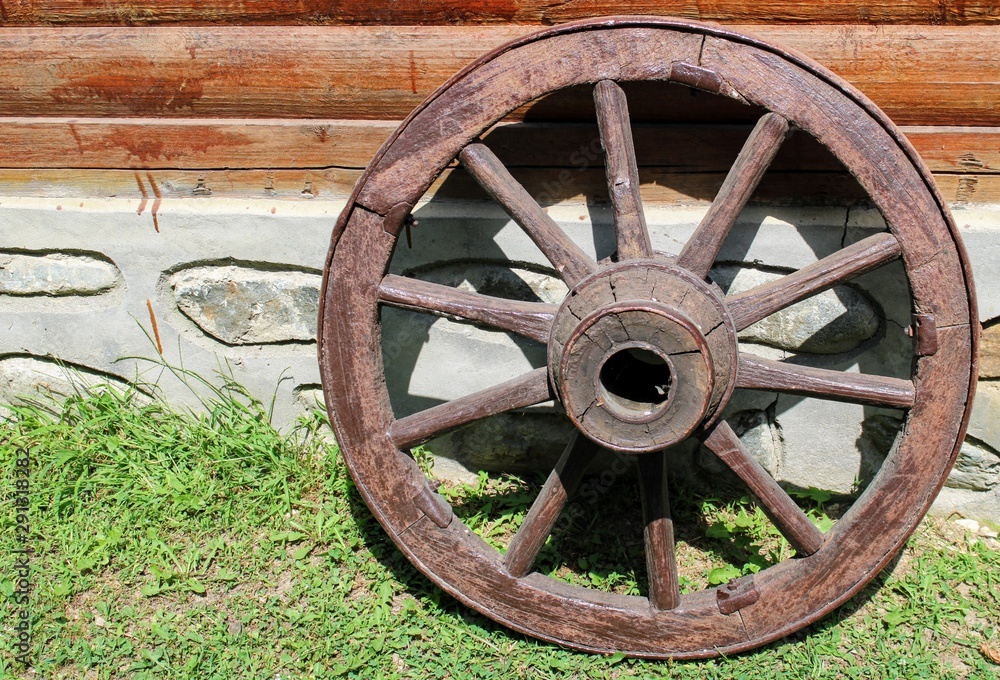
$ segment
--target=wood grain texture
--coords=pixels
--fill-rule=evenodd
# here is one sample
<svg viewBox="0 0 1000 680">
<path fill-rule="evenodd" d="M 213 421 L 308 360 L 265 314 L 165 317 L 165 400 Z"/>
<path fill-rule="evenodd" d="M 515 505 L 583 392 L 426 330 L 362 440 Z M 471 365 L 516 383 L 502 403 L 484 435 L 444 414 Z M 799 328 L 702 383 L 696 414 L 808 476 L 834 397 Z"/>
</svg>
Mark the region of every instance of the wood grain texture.
<svg viewBox="0 0 1000 680">
<path fill-rule="evenodd" d="M 626 95 L 614 81 L 604 80 L 594 86 L 594 99 L 601 141 L 604 152 L 609 197 L 612 205 L 618 250 L 618 260 L 649 258 L 653 253 L 640 195 L 640 184 Z"/>
<path fill-rule="evenodd" d="M 564 281 L 571 287 L 597 269 L 597 263 L 575 243 L 541 207 L 522 185 L 518 183 L 494 154 L 485 145 L 477 143 L 466 146 L 459 155 L 463 165 L 490 196 L 500 204 L 505 210 L 524 230 L 551 263 Z"/>
<path fill-rule="evenodd" d="M 745 482 L 750 490 L 761 502 L 763 510 L 795 549 L 802 555 L 811 555 L 822 547 L 824 540 L 823 535 L 785 491 L 780 487 L 761 465 L 747 450 L 727 422 L 722 421 L 701 441 L 712 451 Z"/>
<path fill-rule="evenodd" d="M 82 118 L 0 117 L 0 168 L 113 169 L 287 169 L 364 168 L 401 121 L 294 119 Z M 632 125 L 638 167 L 678 173 L 724 173 L 730 168 L 751 128 L 743 125 L 670 123 L 661 125 Z M 507 168 L 549 168 L 576 171 L 600 165 L 598 126 L 581 123 L 542 123 L 520 122 L 498 125 L 484 136 L 484 141 Z M 929 168 L 937 174 L 981 175 L 1000 174 L 1000 127 L 931 127 L 910 126 L 902 129 Z M 771 171 L 836 172 L 843 167 L 809 135 L 799 134 L 787 139 L 771 166 Z"/>
<path fill-rule="evenodd" d="M 789 132 L 788 121 L 776 113 L 768 113 L 761 118 L 750 134 L 708 211 L 678 255 L 677 264 L 702 277 L 707 275 L 732 227 L 768 169 Z"/>
<path fill-rule="evenodd" d="M 550 330 L 557 306 L 545 304 L 504 299 L 457 289 L 452 287 L 395 275 L 387 275 L 379 286 L 379 298 L 381 302 L 397 307 L 482 323 L 503 330 L 507 330 L 543 343 L 548 342 Z"/>
<path fill-rule="evenodd" d="M 550 474 L 514 537 L 509 544 L 504 557 L 504 565 L 509 574 L 519 578 L 529 574 L 539 552 L 545 543 L 568 500 L 576 490 L 587 468 L 600 448 L 587 438 L 577 432 L 562 454 L 556 466 Z"/>
<path fill-rule="evenodd" d="M 726 301 L 737 330 L 742 330 L 754 323 L 805 298 L 809 297 L 900 257 L 901 251 L 898 239 L 890 233 L 880 233 L 866 238 L 786 276 L 729 297 Z"/>
<path fill-rule="evenodd" d="M 546 0 L 478 0 L 460 3 L 432 0 L 404 3 L 374 2 L 370 0 L 257 0 L 253 2 L 166 0 L 138 2 L 130 0 L 5 0 L 2 18 L 6 25 L 149 25 L 172 24 L 269 24 L 312 25 L 371 24 L 376 25 L 521 23 L 544 25 L 610 14 L 638 14 L 672 16 L 726 23 L 773 23 L 972 24 L 997 24 L 1000 11 L 990 0 L 906 0 L 897 2 L 834 0 L 818 3 L 795 0 L 767 0 L 750 4 L 736 0 L 630 0 L 621 3 L 610 0 L 571 0 L 557 4 Z"/>
<path fill-rule="evenodd" d="M 707 28 L 645 22 L 632 28 L 594 24 L 592 35 L 549 33 L 543 44 L 528 43 L 495 56 L 457 80 L 434 102 L 417 112 L 360 183 L 354 199 L 335 229 L 324 286 L 320 349 L 331 414 L 360 492 L 390 529 L 390 535 L 418 568 L 462 602 L 517 630 L 575 648 L 656 657 L 698 657 L 738 652 L 767 642 L 816 620 L 862 588 L 901 545 L 944 480 L 959 445 L 967 416 L 975 338 L 968 325 L 974 318 L 970 274 L 958 243 L 957 231 L 943 212 L 929 179 L 879 111 L 855 97 L 844 83 L 776 51 L 762 49 Z M 400 528 L 400 520 L 412 518 L 414 491 L 394 480 L 409 461 L 387 436 L 393 421 L 384 385 L 377 318 L 372 319 L 393 240 L 378 217 L 424 193 L 459 150 L 507 112 L 561 85 L 662 77 L 665 64 L 691 58 L 690 36 L 704 36 L 694 47 L 701 64 L 748 99 L 775 110 L 800 128 L 827 140 L 886 217 L 902 246 L 915 309 L 936 314 L 951 306 L 951 326 L 939 329 L 939 352 L 916 360 L 913 384 L 870 376 L 861 380 L 834 372 L 759 369 L 755 375 L 785 381 L 793 393 L 811 390 L 883 404 L 909 391 L 914 402 L 898 446 L 862 497 L 825 536 L 821 547 L 812 556 L 786 561 L 755 574 L 751 588 L 759 597 L 742 600 L 737 613 L 722 605 L 716 589 L 685 594 L 675 609 L 650 608 L 647 598 L 632 598 L 569 585 L 536 573 L 517 579 L 505 571 L 499 554 L 458 521 L 426 514 Z M 502 397 L 474 400 L 473 411 L 512 401 L 503 389 Z M 539 70 L 539 63 L 561 65 L 557 69 Z"/>
<path fill-rule="evenodd" d="M 364 168 L 399 123 L 395 121 L 244 119 L 128 118 L 120 119 L 20 117 L 0 119 L 0 168 L 152 169 L 281 169 Z"/>
<path fill-rule="evenodd" d="M 4 116 L 147 116 L 180 117 L 401 119 L 456 71 L 491 48 L 531 31 L 531 27 L 259 27 L 27 28 L 0 33 L 0 114 Z M 751 27 L 750 33 L 808 54 L 859 88 L 900 125 L 1000 125 L 1000 52 L 984 48 L 996 41 L 992 27 L 836 26 L 761 26 Z"/>
<path fill-rule="evenodd" d="M 748 389 L 758 389 L 859 404 L 907 409 L 915 404 L 915 389 L 912 381 L 876 375 L 829 370 L 770 360 L 754 355 L 740 352 L 737 379 L 737 387 Z"/>
<path fill-rule="evenodd" d="M 329 254 L 337 265 L 325 271 L 324 282 L 325 290 L 320 299 L 320 337 L 338 334 L 341 342 L 335 345 L 320 344 L 320 369 L 325 387 L 347 384 L 349 380 L 341 370 L 369 372 L 382 370 L 382 347 L 372 331 L 378 327 L 377 281 L 359 285 L 370 259 L 390 257 L 395 239 L 382 228 L 383 218 L 362 208 L 351 212 L 351 228 L 344 241 L 348 246 L 339 255 Z M 335 389 L 326 400 L 327 405 L 338 404 L 330 419 L 339 445 L 352 448 L 372 444 L 391 454 L 375 460 L 344 457 L 354 479 L 365 479 L 365 484 L 359 486 L 360 493 L 388 534 L 394 536 L 426 515 L 412 501 L 428 483 L 414 460 L 394 448 L 387 432 L 395 418 L 386 392 Z M 342 257 L 352 246 L 370 254 L 369 261 Z M 353 310 L 351 315 L 323 314 L 326 310 Z M 349 394 L 357 399 L 351 408 L 343 404 Z"/>
<path fill-rule="evenodd" d="M 402 450 L 419 444 L 433 437 L 474 421 L 510 410 L 531 406 L 552 399 L 545 367 L 528 372 L 519 377 L 480 391 L 430 408 L 395 421 L 390 428 L 390 437 L 396 447 Z"/>
<path fill-rule="evenodd" d="M 680 603 L 679 575 L 675 552 L 675 536 L 669 505 L 668 482 L 665 451 L 638 456 L 640 491 L 643 513 L 645 550 L 650 603 L 655 609 L 668 610 L 676 608 Z"/>
</svg>

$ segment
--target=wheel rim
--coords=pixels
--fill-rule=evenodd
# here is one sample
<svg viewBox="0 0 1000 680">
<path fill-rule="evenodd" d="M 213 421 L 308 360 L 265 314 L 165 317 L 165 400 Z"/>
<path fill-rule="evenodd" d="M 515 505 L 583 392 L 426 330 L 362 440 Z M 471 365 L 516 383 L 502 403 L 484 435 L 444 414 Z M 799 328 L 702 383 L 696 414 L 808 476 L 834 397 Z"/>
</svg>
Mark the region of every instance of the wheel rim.
<svg viewBox="0 0 1000 680">
<path fill-rule="evenodd" d="M 337 224 L 324 278 L 320 317 L 320 365 L 331 420 L 359 492 L 394 541 L 422 572 L 461 601 L 511 628 L 573 648 L 657 658 L 693 658 L 745 650 L 781 637 L 819 618 L 855 593 L 889 561 L 921 519 L 947 475 L 964 432 L 975 381 L 976 318 L 970 271 L 956 231 L 922 163 L 887 119 L 851 87 L 803 57 L 728 31 L 687 22 L 648 18 L 615 18 L 562 26 L 504 46 L 457 74 L 408 118 L 371 163 Z M 704 278 L 736 218 L 791 126 L 814 136 L 845 165 L 881 212 L 890 228 L 780 280 L 723 300 L 721 342 L 709 343 L 691 309 L 651 303 L 647 296 L 626 309 L 600 302 L 592 308 L 593 324 L 616 313 L 653 318 L 679 342 L 694 342 L 712 380 L 696 390 L 693 427 L 684 426 L 658 443 L 695 434 L 750 487 L 800 556 L 716 589 L 679 596 L 663 470 L 668 461 L 655 444 L 636 446 L 586 427 L 574 438 L 503 557 L 463 526 L 404 451 L 435 434 L 485 416 L 561 397 L 572 407 L 571 387 L 586 381 L 559 377 L 563 370 L 598 372 L 588 389 L 600 392 L 600 363 L 629 348 L 660 350 L 665 362 L 673 355 L 650 337 L 618 340 L 596 360 L 567 368 L 565 345 L 578 346 L 579 326 L 562 332 L 558 311 L 548 305 L 497 300 L 385 274 L 406 216 L 444 167 L 456 157 L 530 235 L 570 287 L 579 290 L 616 267 L 631 271 L 641 266 L 683 271 L 693 282 Z M 715 421 L 735 385 L 900 408 L 908 412 L 896 447 L 866 490 L 830 531 L 822 535 L 746 451 L 725 421 Z M 624 95 L 616 81 L 669 80 L 758 105 L 769 112 L 760 119 L 702 224 L 672 263 L 652 251 L 644 221 Z M 619 262 L 601 266 L 580 250 L 530 199 L 477 136 L 513 109 L 552 90 L 593 82 L 616 225 Z M 806 369 L 735 352 L 735 333 L 776 310 L 896 259 L 903 260 L 915 314 L 932 330 L 921 336 L 911 380 Z M 384 386 L 379 319 L 380 304 L 452 314 L 549 343 L 550 367 L 397 421 Z M 598 446 L 639 452 L 650 597 L 616 596 L 563 583 L 529 570 L 568 493 Z M 683 386 L 705 369 L 669 367 Z M 714 293 L 704 293 L 705 307 L 714 306 Z"/>
</svg>

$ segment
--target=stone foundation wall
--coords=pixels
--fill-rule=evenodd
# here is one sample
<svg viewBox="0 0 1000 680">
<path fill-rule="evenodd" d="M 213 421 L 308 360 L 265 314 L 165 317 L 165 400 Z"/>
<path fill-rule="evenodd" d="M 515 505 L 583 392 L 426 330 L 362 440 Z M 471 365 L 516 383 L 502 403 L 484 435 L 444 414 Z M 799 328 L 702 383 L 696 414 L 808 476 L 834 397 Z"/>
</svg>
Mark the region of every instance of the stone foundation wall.
<svg viewBox="0 0 1000 680">
<path fill-rule="evenodd" d="M 341 201 L 202 198 L 162 202 L 155 217 L 123 199 L 2 198 L 0 208 L 0 402 L 7 403 L 40 392 L 69 393 L 73 382 L 157 385 L 172 403 L 196 404 L 193 391 L 155 361 L 160 354 L 168 362 L 208 377 L 219 371 L 230 374 L 274 410 L 275 423 L 284 426 L 321 399 L 314 341 L 321 270 Z M 778 481 L 849 494 L 876 472 L 893 441 L 903 414 L 892 410 L 750 391 L 737 393 L 726 412 L 744 441 Z M 761 355 L 842 370 L 908 377 L 911 355 L 909 296 L 898 262 L 798 304 L 743 331 L 740 340 Z M 437 202 L 416 209 L 412 249 L 401 243 L 390 268 L 395 272 L 504 297 L 559 302 L 566 290 L 535 246 L 495 205 Z M 532 342 L 466 324 L 388 308 L 382 313 L 389 394 L 398 415 L 405 415 L 504 380 L 544 364 L 545 349 Z M 1000 522 L 1000 268 L 1000 206 L 952 206 L 973 262 L 984 334 L 979 391 L 967 440 L 936 509 Z M 863 208 L 755 208 L 745 211 L 711 275 L 729 293 L 744 290 L 804 266 L 884 227 L 877 212 Z M 567 439 L 569 425 L 549 406 L 493 418 L 431 442 L 439 475 L 462 476 L 478 468 L 539 469 L 552 464 Z M 602 205 L 557 205 L 548 211 L 582 247 L 600 259 L 614 249 L 610 215 Z M 676 253 L 699 221 L 706 207 L 652 207 L 647 216 L 655 249 Z M 694 473 L 717 474 L 717 464 L 705 451 L 689 451 Z"/>
</svg>

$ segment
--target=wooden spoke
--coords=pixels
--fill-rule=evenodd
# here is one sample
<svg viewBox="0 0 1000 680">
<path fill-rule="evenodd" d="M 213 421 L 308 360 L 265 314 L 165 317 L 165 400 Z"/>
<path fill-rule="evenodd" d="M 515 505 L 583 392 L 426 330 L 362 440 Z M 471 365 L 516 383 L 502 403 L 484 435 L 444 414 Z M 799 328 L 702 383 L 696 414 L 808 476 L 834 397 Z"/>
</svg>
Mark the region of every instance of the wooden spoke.
<svg viewBox="0 0 1000 680">
<path fill-rule="evenodd" d="M 725 28 L 651 16 L 602 18 L 521 36 L 472 63 L 423 101 L 385 143 L 360 177 L 334 229 L 324 271 L 317 351 L 330 418 L 357 489 L 393 542 L 442 591 L 503 625 L 553 644 L 595 653 L 684 660 L 745 652 L 814 623 L 865 587 L 906 540 L 946 479 L 972 407 L 980 326 L 967 256 L 946 206 L 902 133 L 855 88 L 807 58 Z M 552 318 L 546 368 L 483 390 L 497 380 L 490 356 L 480 361 L 484 380 L 473 394 L 405 418 L 394 413 L 385 388 L 392 338 L 379 319 L 392 304 L 542 337 L 550 309 L 452 292 L 386 276 L 397 248 L 398 219 L 421 202 L 457 158 L 526 230 L 574 289 Z M 906 423 L 883 467 L 832 530 L 821 533 L 740 443 L 723 418 L 736 386 L 905 409 Z M 705 271 L 728 250 L 741 206 L 763 195 L 782 137 L 794 125 L 804 150 L 824 147 L 822 163 L 841 164 L 858 197 L 876 206 L 892 230 L 761 288 L 721 299 Z M 449 430 L 512 409 L 502 419 L 549 410 L 554 398 L 583 438 L 574 444 L 502 556 L 432 492 L 405 449 Z M 760 107 L 755 132 L 745 129 L 737 144 L 744 146 L 699 230 L 678 261 L 651 250 L 636 178 L 635 159 L 644 162 L 638 127 L 628 125 L 639 104 L 628 87 L 655 89 L 666 83 L 695 88 L 704 102 L 746 101 Z M 919 311 L 918 371 L 891 378 L 814 369 L 742 355 L 731 311 L 742 326 L 897 256 L 909 265 L 890 264 L 876 273 L 903 286 L 908 307 Z M 501 121 L 550 95 L 592 88 L 613 197 L 619 262 L 583 256 L 517 182 L 479 141 Z M 661 451 L 674 463 L 672 444 L 696 435 L 734 471 L 799 555 L 725 584 L 677 596 L 676 572 L 684 561 L 679 522 L 672 526 Z M 540 567 L 551 547 L 567 555 L 558 529 L 574 509 L 570 493 L 585 462 L 577 447 L 590 444 L 636 456 L 642 472 L 644 537 L 650 586 L 643 599 L 549 577 Z M 573 150 L 585 140 L 545 138 L 545 148 Z M 447 380 L 457 369 L 444 356 L 434 369 Z M 574 109 L 571 96 L 555 108 Z"/>
<path fill-rule="evenodd" d="M 491 415 L 544 402 L 552 398 L 548 382 L 547 369 L 543 367 L 516 378 L 467 396 L 456 399 L 395 421 L 390 429 L 389 436 L 395 446 L 400 449 L 407 449 L 453 429 Z"/>
<path fill-rule="evenodd" d="M 594 89 L 594 96 L 601 139 L 606 158 L 606 170 L 609 192 L 613 207 L 616 229 L 619 260 L 651 257 L 653 253 L 645 220 L 640 194 L 640 185 L 626 97 L 622 89 L 614 81 L 604 80 L 597 83 Z"/>
<path fill-rule="evenodd" d="M 779 310 L 849 279 L 874 269 L 899 257 L 901 253 L 899 242 L 891 233 L 881 233 L 866 238 L 795 272 L 781 278 L 727 298 L 726 302 L 737 329 L 741 330 Z"/>
<path fill-rule="evenodd" d="M 766 359 L 747 353 L 740 353 L 736 385 L 743 388 L 766 390 L 859 404 L 907 409 L 914 405 L 915 397 L 914 385 L 910 380 L 808 367 Z"/>
<path fill-rule="evenodd" d="M 551 325 L 558 306 L 541 303 L 510 300 L 459 290 L 452 287 L 395 275 L 386 275 L 379 287 L 379 298 L 381 302 L 397 307 L 478 322 L 515 333 L 544 343 L 548 342 Z"/>
<path fill-rule="evenodd" d="M 823 535 L 785 491 L 781 488 L 760 464 L 746 449 L 728 423 L 722 420 L 702 442 L 712 451 L 746 483 L 750 490 L 762 503 L 764 511 L 793 547 L 802 555 L 809 555 L 819 550 L 824 541 Z"/>
<path fill-rule="evenodd" d="M 688 269 L 700 277 L 707 275 L 733 225 L 770 165 L 789 131 L 788 120 L 775 113 L 769 113 L 760 118 L 744 145 L 712 204 L 693 235 L 678 255 L 677 264 Z"/>
<path fill-rule="evenodd" d="M 570 287 L 597 269 L 597 263 L 577 245 L 544 211 L 521 184 L 517 182 L 502 163 L 488 147 L 480 143 L 466 145 L 459 155 L 462 164 L 484 188 L 526 232 Z"/>
<path fill-rule="evenodd" d="M 509 545 L 504 560 L 508 573 L 519 578 L 528 574 L 568 499 L 575 491 L 586 469 L 601 448 L 578 431 L 565 450 L 530 509 L 521 526 Z"/>
<path fill-rule="evenodd" d="M 680 603 L 679 579 L 674 549 L 675 540 L 672 520 L 670 516 L 665 453 L 661 451 L 639 456 L 638 459 L 644 522 L 644 534 L 649 590 L 649 601 L 654 608 L 664 610 L 675 609 Z"/>
</svg>

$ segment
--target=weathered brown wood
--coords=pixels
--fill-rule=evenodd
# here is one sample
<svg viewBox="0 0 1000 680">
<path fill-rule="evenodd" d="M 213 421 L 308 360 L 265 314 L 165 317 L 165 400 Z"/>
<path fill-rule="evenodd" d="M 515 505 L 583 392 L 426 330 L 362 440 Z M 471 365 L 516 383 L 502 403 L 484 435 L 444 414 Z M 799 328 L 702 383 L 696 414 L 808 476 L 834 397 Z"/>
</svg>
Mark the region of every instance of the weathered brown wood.
<svg viewBox="0 0 1000 680">
<path fill-rule="evenodd" d="M 767 113 L 760 119 L 748 138 L 722 185 L 709 210 L 679 254 L 677 264 L 702 277 L 707 275 L 732 227 L 766 172 L 789 132 L 788 121 L 776 113 Z"/>
<path fill-rule="evenodd" d="M 320 345 L 320 364 L 324 385 L 341 384 L 351 372 L 369 373 L 381 371 L 382 353 L 378 342 L 370 342 L 370 334 L 378 323 L 377 285 L 356 285 L 372 260 L 389 258 L 395 239 L 382 228 L 383 218 L 361 208 L 352 211 L 352 230 L 344 244 L 350 244 L 337 254 L 335 267 L 327 269 L 325 282 L 332 286 L 320 299 L 320 335 L 338 334 L 343 342 L 335 347 Z M 387 393 L 368 390 L 354 391 L 356 412 L 342 407 L 331 420 L 337 430 L 337 444 L 352 448 L 369 443 L 390 454 L 377 460 L 344 457 L 353 476 L 365 480 L 363 493 L 368 500 L 378 497 L 372 512 L 390 535 L 395 535 L 425 515 L 411 500 L 427 484 L 414 461 L 394 447 L 387 433 L 394 419 Z M 344 257 L 352 247 L 368 254 L 366 260 Z M 324 312 L 331 309 L 354 310 L 353 314 L 336 316 Z M 342 394 L 327 400 L 327 404 L 343 398 Z M 367 484 L 377 491 L 367 491 Z"/>
<path fill-rule="evenodd" d="M 675 62 L 695 60 L 703 42 L 697 35 L 680 32 L 652 32 L 641 42 L 630 40 L 628 31 L 608 30 L 602 37 L 601 49 L 595 49 L 594 35 L 575 26 L 551 29 L 544 38 L 525 41 L 516 52 L 501 51 L 478 63 L 448 87 L 448 96 L 431 97 L 415 116 L 402 127 L 379 159 L 385 170 L 362 187 L 355 200 L 382 214 L 392 207 L 385 203 L 385 196 L 397 194 L 404 187 L 409 190 L 399 199 L 413 204 L 456 154 L 455 140 L 463 147 L 519 106 L 552 92 L 594 82 L 593 73 L 600 71 L 604 79 L 627 81 L 670 77 L 665 66 Z M 439 134 L 441 118 L 450 120 L 454 126 L 447 138 Z M 660 54 L 662 61 L 650 64 L 643 57 L 651 50 Z M 576 63 L 575 69 L 551 69 L 551 63 Z M 432 174 L 420 173 L 421 183 L 411 181 L 420 168 L 432 169 Z M 608 62 L 605 55 L 610 51 L 619 54 L 616 61 Z M 626 20 L 608 19 L 603 25 L 616 25 Z M 469 106 L 467 102 L 474 98 L 482 102 L 481 106 Z"/>
<path fill-rule="evenodd" d="M 504 558 L 504 565 L 509 574 L 518 578 L 525 576 L 530 572 L 539 552 L 545 543 L 569 498 L 576 490 L 587 468 L 600 448 L 580 433 L 575 433 L 544 485 L 507 549 Z"/>
<path fill-rule="evenodd" d="M 915 389 L 912 381 L 876 375 L 834 371 L 770 360 L 747 353 L 740 352 L 737 379 L 737 387 L 772 391 L 860 404 L 908 409 L 915 404 Z"/>
<path fill-rule="evenodd" d="M 381 302 L 402 308 L 483 323 L 496 328 L 510 331 L 546 343 L 548 339 L 556 309 L 556 305 L 511 300 L 464 291 L 451 287 L 396 275 L 386 275 L 379 287 L 379 298 Z"/>
<path fill-rule="evenodd" d="M 950 126 L 911 126 L 902 128 L 903 133 L 914 146 L 924 162 L 936 173 L 983 174 L 994 174 L 1000 172 L 1000 128 L 994 127 L 983 128 Z"/>
<path fill-rule="evenodd" d="M 362 167 L 397 124 L 389 121 L 319 121 L 175 119 L 62 119 L 0 118 L 0 167 L 16 171 L 0 171 L 0 191 L 8 195 L 113 196 L 142 197 L 132 172 L 75 172 L 79 169 L 129 168 L 151 169 L 165 196 L 186 197 L 198 184 L 198 174 L 172 170 L 207 171 L 207 186 L 217 195 L 294 198 L 300 196 L 310 181 L 313 195 L 347 197 L 359 174 L 351 169 Z M 596 126 L 535 124 L 502 125 L 485 137 L 530 193 L 547 199 L 600 200 L 604 179 L 592 144 L 600 145 Z M 711 200 L 721 181 L 715 173 L 728 167 L 744 132 L 740 127 L 687 126 L 635 127 L 642 199 L 648 203 L 701 202 Z M 935 174 L 939 188 L 947 201 L 1000 202 L 1000 128 L 905 128 L 907 135 Z M 807 135 L 796 135 L 787 141 L 754 199 L 763 202 L 786 202 L 791 195 L 805 203 L 850 201 L 859 197 L 857 186 L 846 177 L 818 170 L 835 170 L 839 164 L 823 158 Z M 460 197 L 469 185 L 461 176 L 441 198 Z M 534 167 L 565 166 L 566 175 L 559 170 Z M 808 177 L 795 172 L 809 169 Z"/>
<path fill-rule="evenodd" d="M 0 119 L 0 168 L 172 169 L 318 169 L 330 167 L 362 169 L 398 125 L 398 121 L 243 119 L 134 118 L 128 119 L 20 117 Z"/>
<path fill-rule="evenodd" d="M 84 118 L 0 117 L 0 168 L 109 169 L 283 169 L 364 168 L 400 121 L 293 119 Z M 656 167 L 662 172 L 691 173 L 715 173 L 728 171 L 750 129 L 740 125 L 669 124 L 665 125 L 632 124 L 638 167 Z M 583 123 L 518 123 L 497 125 L 483 139 L 508 169 L 541 168 L 568 169 L 571 173 L 600 165 L 600 136 L 596 126 Z M 943 173 L 976 176 L 1000 174 L 1000 128 L 912 126 L 902 129 L 929 168 L 943 178 Z M 809 135 L 795 135 L 786 140 L 769 171 L 836 172 L 843 167 Z"/>
<path fill-rule="evenodd" d="M 661 451 L 640 456 L 638 460 L 641 498 L 643 513 L 645 550 L 650 604 L 657 609 L 668 610 L 676 608 L 680 603 L 679 576 L 674 547 L 675 541 L 673 525 L 669 507 L 669 496 L 667 486 L 666 454 Z"/>
<path fill-rule="evenodd" d="M 371 24 L 376 25 L 519 23 L 545 25 L 604 15 L 619 14 L 663 15 L 726 23 L 795 23 L 950 24 L 997 24 L 1000 13 L 990 0 L 906 0 L 901 2 L 833 0 L 821 3 L 781 0 L 747 3 L 734 0 L 702 0 L 694 4 L 685 0 L 630 0 L 623 2 L 596 0 L 555 3 L 544 0 L 486 0 L 458 3 L 441 0 L 424 0 L 412 3 L 382 3 L 369 0 L 257 0 L 253 2 L 166 0 L 136 2 L 130 0 L 6 0 L 2 17 L 4 24 L 18 26 L 47 25 L 272 24 L 307 25 Z"/>
<path fill-rule="evenodd" d="M 701 441 L 711 450 L 746 483 L 750 490 L 760 501 L 764 511 L 798 553 L 802 555 L 811 555 L 820 549 L 824 542 L 824 536 L 792 499 L 774 480 L 753 456 L 747 450 L 727 422 L 722 421 Z"/>
<path fill-rule="evenodd" d="M 460 153 L 461 162 L 477 181 L 508 213 L 525 231 L 546 257 L 567 284 L 571 286 L 598 269 L 596 262 L 573 241 L 569 237 L 514 178 L 486 145 L 476 143 L 466 146 Z"/>
<path fill-rule="evenodd" d="M 770 282 L 727 298 L 727 304 L 737 329 L 741 330 L 783 308 L 878 267 L 899 257 L 901 253 L 900 243 L 896 237 L 888 233 L 880 233 L 863 239 L 795 272 Z"/>
<path fill-rule="evenodd" d="M 479 57 L 484 51 L 528 32 L 530 27 L 257 27 L 27 28 L 0 34 L 0 94 L 0 115 L 7 116 L 220 117 L 400 119 L 456 70 Z M 753 34 L 800 50 L 852 82 L 901 125 L 1000 125 L 1000 53 L 981 47 L 996 40 L 989 27 L 831 26 L 761 26 L 753 27 Z M 684 107 L 713 108 L 713 96 L 691 97 Z M 648 105 L 662 111 L 672 107 L 661 99 L 649 98 Z M 592 120 L 583 109 L 578 120 Z"/>
<path fill-rule="evenodd" d="M 324 287 L 320 352 L 331 417 L 360 492 L 412 562 L 460 601 L 522 632 L 574 648 L 645 656 L 690 658 L 735 653 L 774 640 L 814 621 L 863 587 L 903 543 L 940 486 L 961 441 L 969 407 L 976 338 L 969 328 L 976 318 L 969 271 L 956 231 L 933 189 L 930 178 L 890 122 L 844 82 L 782 50 L 764 47 L 716 28 L 645 19 L 604 24 L 553 30 L 537 41 L 514 45 L 462 74 L 406 124 L 374 162 L 335 228 Z M 483 134 L 503 114 L 556 89 L 600 81 L 661 78 L 681 63 L 702 82 L 729 89 L 782 115 L 799 129 L 824 140 L 884 215 L 900 244 L 914 309 L 948 320 L 938 331 L 938 352 L 915 359 L 913 382 L 777 366 L 778 370 L 744 356 L 752 380 L 777 376 L 795 393 L 811 390 L 857 401 L 899 407 L 904 396 L 912 403 L 898 443 L 866 492 L 829 532 L 813 555 L 762 570 L 722 599 L 716 589 L 690 593 L 673 610 L 650 607 L 647 599 L 621 596 L 566 584 L 537 573 L 514 579 L 503 566 L 503 558 L 459 521 L 436 511 L 428 513 L 413 502 L 425 481 L 412 479 L 413 464 L 388 436 L 393 423 L 382 372 L 377 293 L 396 239 L 380 216 L 416 201 L 467 143 Z M 588 316 L 568 325 L 571 338 L 582 325 L 602 332 L 615 356 L 631 341 L 658 349 L 652 338 L 631 338 L 631 332 L 649 326 L 640 316 L 650 313 L 667 320 L 666 329 L 686 327 L 678 315 L 691 310 L 669 285 L 618 307 L 617 293 L 649 279 L 630 262 L 607 264 L 613 301 L 591 312 L 594 319 L 613 319 L 620 313 L 627 324 L 597 328 Z M 622 426 L 640 421 L 664 402 L 626 391 L 616 394 L 600 375 L 604 391 L 623 400 Z M 656 378 L 664 393 L 677 395 L 691 371 L 673 366 L 678 384 Z M 714 372 L 726 350 L 711 347 L 713 329 L 706 338 Z M 595 373 L 607 353 L 597 353 L 580 374 Z M 726 315 L 714 327 L 730 338 L 736 334 Z M 447 424 L 465 419 L 453 417 L 461 408 L 443 406 Z M 692 296 L 709 308 L 715 292 Z M 472 397 L 477 409 L 495 400 Z M 651 309 L 653 301 L 676 309 Z M 695 283 L 705 283 L 675 266 Z"/>
<path fill-rule="evenodd" d="M 954 369 L 971 359 L 968 329 L 955 327 L 946 331 L 942 350 L 935 356 L 920 361 L 918 372 L 923 391 L 928 395 L 908 419 L 906 430 L 890 462 L 893 484 L 870 486 L 848 513 L 828 533 L 822 559 L 802 560 L 801 572 L 792 577 L 769 570 L 754 577 L 763 605 L 743 610 L 741 615 L 751 636 L 759 635 L 762 630 L 787 627 L 789 617 L 802 617 L 807 605 L 799 598 L 791 598 L 787 607 L 768 606 L 769 600 L 795 583 L 799 593 L 817 594 L 825 600 L 843 602 L 850 595 L 837 586 L 835 577 L 844 574 L 853 580 L 860 576 L 862 563 L 875 564 L 865 573 L 877 572 L 892 560 L 906 538 L 905 527 L 918 524 L 936 495 L 939 484 L 924 487 L 920 480 L 934 479 L 944 481 L 957 453 L 956 432 L 963 427 L 963 416 L 970 383 Z M 893 535 L 886 545 L 876 545 L 887 540 L 887 535 Z M 900 502 L 901 496 L 914 502 Z"/>
<path fill-rule="evenodd" d="M 640 196 L 640 184 L 626 97 L 621 88 L 613 81 L 603 80 L 595 85 L 594 98 L 602 146 L 604 150 L 608 189 L 614 216 L 619 260 L 649 258 L 653 253 Z"/>
<path fill-rule="evenodd" d="M 394 445 L 400 449 L 406 449 L 417 445 L 433 437 L 479 419 L 514 409 L 527 407 L 550 400 L 551 396 L 546 368 L 539 368 L 518 377 L 483 390 L 439 405 L 397 420 L 391 426 L 389 435 Z"/>
</svg>

